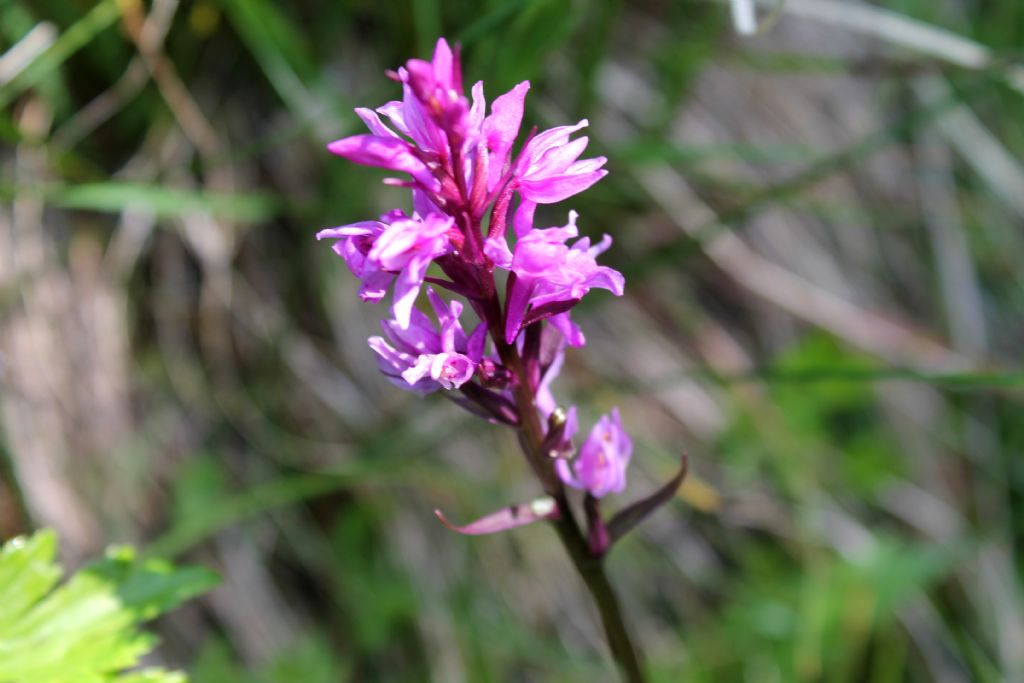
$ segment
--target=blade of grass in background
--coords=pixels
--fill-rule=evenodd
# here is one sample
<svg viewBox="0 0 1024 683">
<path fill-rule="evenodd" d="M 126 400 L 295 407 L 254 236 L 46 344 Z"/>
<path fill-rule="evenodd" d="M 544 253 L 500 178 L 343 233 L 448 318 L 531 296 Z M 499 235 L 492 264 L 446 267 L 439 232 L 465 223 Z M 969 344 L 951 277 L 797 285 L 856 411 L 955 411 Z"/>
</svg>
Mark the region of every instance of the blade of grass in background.
<svg viewBox="0 0 1024 683">
<path fill-rule="evenodd" d="M 318 77 L 319 71 L 309 54 L 301 32 L 292 23 L 284 9 L 264 0 L 220 0 L 225 12 L 284 104 L 293 112 L 299 122 L 312 125 L 320 137 L 327 137 L 326 130 L 336 129 L 336 125 L 324 118 L 333 108 L 334 97 L 330 96 Z"/>
<path fill-rule="evenodd" d="M 208 212 L 216 216 L 251 222 L 265 221 L 278 214 L 282 208 L 279 199 L 262 194 L 252 193 L 239 193 L 235 194 L 180 190 L 162 186 L 120 182 L 103 182 L 74 185 L 54 185 L 25 188 L 0 188 L 0 194 L 10 196 L 19 195 L 37 197 L 49 204 L 64 208 L 113 213 L 119 213 L 130 208 L 142 208 L 162 218 L 174 218 L 198 211 Z"/>
<path fill-rule="evenodd" d="M 23 91 L 36 85 L 58 68 L 72 55 L 89 44 L 97 35 L 115 23 L 121 15 L 119 0 L 101 0 L 88 14 L 61 34 L 51 45 L 12 79 L 0 86 L 0 108 L 4 108 Z"/>
</svg>

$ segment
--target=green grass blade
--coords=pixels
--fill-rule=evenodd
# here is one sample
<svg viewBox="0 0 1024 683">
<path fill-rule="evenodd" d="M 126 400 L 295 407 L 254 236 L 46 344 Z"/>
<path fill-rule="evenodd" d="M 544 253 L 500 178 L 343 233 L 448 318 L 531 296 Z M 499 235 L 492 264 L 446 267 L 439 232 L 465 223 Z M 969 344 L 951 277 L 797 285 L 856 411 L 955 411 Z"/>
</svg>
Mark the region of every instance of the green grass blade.
<svg viewBox="0 0 1024 683">
<path fill-rule="evenodd" d="M 208 212 L 216 216 L 249 222 L 265 220 L 277 214 L 281 207 L 281 202 L 276 198 L 265 194 L 247 193 L 222 193 L 183 190 L 161 186 L 122 182 L 105 182 L 74 185 L 49 185 L 36 188 L 0 188 L 0 197 L 9 198 L 17 194 L 25 193 L 42 198 L 47 204 L 64 208 L 116 213 L 135 207 L 147 210 L 160 217 L 173 218 L 199 211 Z"/>
<path fill-rule="evenodd" d="M 121 9 L 117 0 L 103 0 L 84 17 L 61 35 L 54 43 L 12 80 L 0 87 L 0 108 L 6 107 L 12 100 L 27 89 L 41 82 L 45 77 L 58 68 L 71 56 L 90 42 L 98 34 L 109 27 L 120 17 Z"/>
</svg>

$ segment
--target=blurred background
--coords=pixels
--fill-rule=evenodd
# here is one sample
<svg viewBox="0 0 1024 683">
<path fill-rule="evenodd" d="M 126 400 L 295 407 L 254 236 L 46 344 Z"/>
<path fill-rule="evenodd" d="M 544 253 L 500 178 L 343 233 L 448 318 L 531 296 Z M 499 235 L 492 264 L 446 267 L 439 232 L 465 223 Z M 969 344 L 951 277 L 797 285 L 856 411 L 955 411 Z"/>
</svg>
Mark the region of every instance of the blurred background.
<svg viewBox="0 0 1024 683">
<path fill-rule="evenodd" d="M 269 0 L 0 0 L 0 538 L 48 525 L 60 533 L 65 561 L 75 567 L 115 541 L 213 568 L 224 578 L 218 589 L 158 623 L 160 662 L 188 669 L 197 683 L 333 683 L 337 681 L 615 681 L 592 610 L 552 532 L 540 525 L 493 537 L 467 539 L 447 532 L 432 516 L 435 506 L 463 521 L 537 494 L 509 431 L 480 423 L 438 397 L 420 401 L 384 381 L 366 344 L 383 310 L 357 301 L 355 279 L 314 232 L 405 205 L 405 192 L 380 185 L 382 174 L 327 155 L 325 143 L 361 129 L 352 107 L 381 105 L 399 92 L 382 71 L 430 52 L 438 34 L 463 44 L 467 82 L 484 79 L 489 98 L 530 78 L 526 123 L 544 128 L 590 118 L 591 153 L 608 155 L 610 176 L 592 190 L 542 215 L 552 225 L 577 208 L 583 233 L 616 239 L 604 260 L 628 276 L 623 300 L 596 291 L 576 315 L 591 343 L 571 353 L 555 393 L 579 404 L 586 423 L 617 404 L 637 444 L 626 502 L 668 478 L 683 448 L 691 454 L 691 476 L 673 501 L 617 548 L 608 565 L 657 681 L 1024 681 L 1024 367 L 1024 50 L 1024 5 L 1017 0 L 793 0 L 761 7 L 758 35 L 738 35 L 728 4 L 690 0 L 550 0 L 273 2 Z"/>
</svg>

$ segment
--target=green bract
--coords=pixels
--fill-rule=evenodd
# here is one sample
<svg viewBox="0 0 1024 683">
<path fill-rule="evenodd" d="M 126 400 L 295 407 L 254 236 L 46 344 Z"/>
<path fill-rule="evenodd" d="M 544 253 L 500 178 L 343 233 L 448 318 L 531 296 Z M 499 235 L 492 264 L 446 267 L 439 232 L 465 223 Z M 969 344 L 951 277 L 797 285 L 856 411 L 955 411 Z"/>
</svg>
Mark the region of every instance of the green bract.
<svg viewBox="0 0 1024 683">
<path fill-rule="evenodd" d="M 176 568 L 160 560 L 139 560 L 131 547 L 111 548 L 103 559 L 87 566 L 60 585 L 62 570 L 55 562 L 56 534 L 46 529 L 28 537 L 17 537 L 0 548 L 0 683 L 185 683 L 185 675 L 160 669 L 129 671 L 155 645 L 155 637 L 140 630 L 138 626 L 214 585 L 216 576 L 201 568 Z"/>
</svg>

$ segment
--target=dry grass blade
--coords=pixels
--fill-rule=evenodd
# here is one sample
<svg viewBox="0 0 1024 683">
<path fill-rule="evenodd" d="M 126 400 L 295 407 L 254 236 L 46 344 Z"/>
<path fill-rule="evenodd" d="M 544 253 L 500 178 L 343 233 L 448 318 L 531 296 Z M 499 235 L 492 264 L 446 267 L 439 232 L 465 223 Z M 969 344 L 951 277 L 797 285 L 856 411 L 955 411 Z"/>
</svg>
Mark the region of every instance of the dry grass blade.
<svg viewBox="0 0 1024 683">
<path fill-rule="evenodd" d="M 742 35 L 754 35 L 757 31 L 757 27 L 756 6 L 753 0 L 731 0 L 730 5 L 733 23 L 737 32 Z"/>
<path fill-rule="evenodd" d="M 57 37 L 57 28 L 50 22 L 41 22 L 0 57 L 0 86 L 7 84 L 15 78 L 48 49 L 52 46 Z"/>
<path fill-rule="evenodd" d="M 866 4 L 836 0 L 785 0 L 785 13 L 818 21 L 851 31 L 867 34 L 904 48 L 926 55 L 942 62 L 973 70 L 992 69 L 1003 73 L 1009 85 L 1019 91 L 1024 93 L 1024 66 L 1015 64 L 1004 67 L 988 47 L 961 35 L 886 9 Z M 776 0 L 755 0 L 759 5 L 776 6 Z"/>
<path fill-rule="evenodd" d="M 753 295 L 765 300 L 810 323 L 822 327 L 854 346 L 884 358 L 891 363 L 932 371 L 953 371 L 970 369 L 974 364 L 971 360 L 906 324 L 856 305 L 819 287 L 812 282 L 760 256 L 735 235 L 727 232 L 719 234 L 703 247 L 712 260 Z M 641 181 L 653 198 L 676 223 L 680 229 L 690 233 L 694 224 L 717 221 L 713 211 L 692 191 L 684 180 L 670 167 L 662 166 L 640 172 Z"/>
<path fill-rule="evenodd" d="M 982 123 L 966 104 L 960 104 L 937 118 L 934 124 L 938 130 L 991 188 L 998 197 L 1022 219 L 1024 219 L 1024 166 Z M 929 76 L 917 79 L 912 84 L 915 95 L 925 104 L 930 105 L 949 100 L 952 96 L 951 88 L 940 76 Z"/>
<path fill-rule="evenodd" d="M 933 243 L 939 282 L 943 293 L 943 302 L 947 312 L 948 332 L 955 348 L 970 355 L 984 355 L 988 349 L 988 338 L 981 291 L 971 255 L 959 204 L 953 166 L 953 158 L 948 146 L 933 129 L 926 129 L 918 134 L 918 154 L 922 167 L 917 174 L 922 216 Z M 924 83 L 917 82 L 922 88 L 926 87 Z"/>
</svg>

